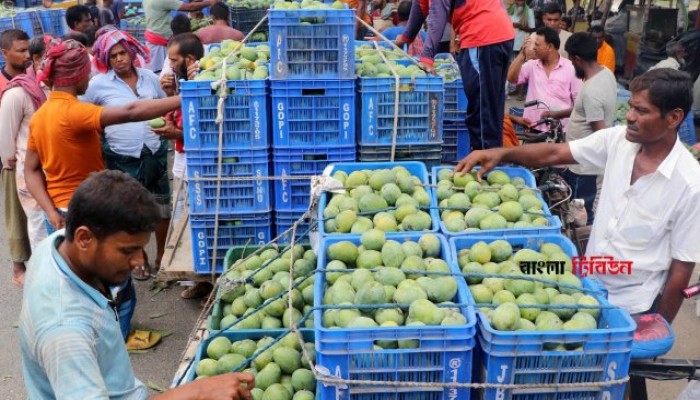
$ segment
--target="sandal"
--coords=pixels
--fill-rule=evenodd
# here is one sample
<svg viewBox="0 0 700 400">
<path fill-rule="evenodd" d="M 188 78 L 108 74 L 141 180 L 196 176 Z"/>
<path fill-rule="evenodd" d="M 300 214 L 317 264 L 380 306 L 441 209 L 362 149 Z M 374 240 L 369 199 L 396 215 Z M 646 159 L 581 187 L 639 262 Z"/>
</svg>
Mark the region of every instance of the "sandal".
<svg viewBox="0 0 700 400">
<path fill-rule="evenodd" d="M 133 330 L 129 335 L 126 342 L 126 347 L 128 351 L 137 350 L 145 350 L 151 348 L 160 342 L 162 335 L 159 331 L 145 330 Z"/>
<path fill-rule="evenodd" d="M 132 270 L 132 277 L 137 280 L 140 281 L 145 281 L 150 279 L 151 278 L 150 267 L 147 265 L 143 265 L 137 267 Z"/>
<path fill-rule="evenodd" d="M 196 299 L 204 297 L 208 295 L 212 291 L 213 287 L 212 283 L 206 282 L 199 282 L 194 285 L 182 291 L 180 295 L 182 299 Z"/>
</svg>

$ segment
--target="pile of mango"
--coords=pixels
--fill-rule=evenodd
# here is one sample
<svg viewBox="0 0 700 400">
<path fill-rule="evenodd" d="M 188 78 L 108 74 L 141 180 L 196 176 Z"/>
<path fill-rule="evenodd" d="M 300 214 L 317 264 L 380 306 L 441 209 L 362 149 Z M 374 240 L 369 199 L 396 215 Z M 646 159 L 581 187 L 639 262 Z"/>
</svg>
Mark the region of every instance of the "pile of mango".
<svg viewBox="0 0 700 400">
<path fill-rule="evenodd" d="M 228 0 L 227 3 L 230 7 L 236 8 L 257 9 L 268 9 L 273 2 L 272 0 L 243 0 L 239 1 L 235 0 Z"/>
<path fill-rule="evenodd" d="M 224 40 L 220 47 L 213 47 L 208 54 L 198 61 L 203 70 L 194 80 L 217 80 L 221 78 L 223 65 L 222 60 L 227 57 L 226 62 L 226 80 L 249 80 L 266 79 L 269 74 L 269 67 L 270 47 L 266 44 L 262 44 L 255 47 L 250 47 L 238 41 L 230 40 Z M 231 55 L 234 51 L 239 53 Z"/>
<path fill-rule="evenodd" d="M 468 232 L 484 230 L 505 229 L 549 226 L 549 222 L 544 213 L 544 204 L 537 196 L 534 190 L 526 186 L 524 180 L 519 177 L 510 177 L 503 170 L 495 170 L 489 173 L 480 184 L 476 179 L 476 171 L 463 174 L 454 174 L 452 169 L 441 169 L 438 173 L 438 182 L 436 193 L 442 221 L 449 232 Z"/>
<path fill-rule="evenodd" d="M 416 241 L 387 239 L 384 232 L 374 229 L 362 234 L 360 247 L 351 241 L 341 241 L 330 245 L 326 250 L 329 261 L 326 266 L 326 287 L 323 300 L 323 305 L 336 305 L 349 307 L 327 309 L 323 315 L 323 325 L 327 328 L 342 328 L 346 329 L 409 326 L 433 326 L 464 325 L 468 322 L 458 308 L 449 306 L 454 304 L 458 290 L 458 284 L 455 277 L 447 275 L 429 275 L 422 272 L 436 272 L 449 273 L 450 269 L 446 261 L 441 258 L 442 250 L 438 236 L 426 233 Z M 391 341 L 376 343 L 383 348 L 416 348 L 419 344 L 413 340 Z M 352 308 L 357 305 L 372 306 L 396 303 L 400 307 L 392 308 Z M 353 272 L 341 272 L 349 269 Z"/>
<path fill-rule="evenodd" d="M 363 44 L 355 48 L 356 67 L 356 74 L 361 77 L 367 77 L 386 78 L 393 77 L 392 68 L 401 77 L 417 77 L 426 76 L 426 73 L 415 64 L 410 62 L 404 53 L 398 50 L 381 46 L 377 49 L 371 44 Z M 403 63 L 396 62 L 403 59 Z M 380 50 L 384 58 L 379 54 Z M 388 63 L 384 62 L 385 57 Z"/>
<path fill-rule="evenodd" d="M 282 254 L 271 248 L 236 263 L 224 276 L 231 280 L 248 278 L 249 282 L 222 294 L 223 318 L 220 323 L 220 328 L 225 328 L 237 321 L 230 329 L 289 329 L 290 316 L 294 321 L 300 321 L 303 315 L 309 312 L 313 304 L 313 290 L 314 276 L 302 280 L 316 268 L 316 255 L 313 250 L 305 250 L 303 246 L 298 245 Z M 293 265 L 292 281 L 304 282 L 290 292 L 293 307 L 289 309 L 289 300 L 290 260 Z M 285 293 L 282 297 L 271 302 L 260 310 L 254 310 L 270 299 Z M 313 318 L 304 321 L 307 328 L 313 328 Z"/>
<path fill-rule="evenodd" d="M 289 333 L 269 348 L 263 351 L 268 346 L 276 340 L 271 337 L 267 336 L 255 341 L 251 339 L 246 339 L 233 342 L 226 337 L 220 336 L 213 339 L 208 345 L 206 351 L 208 358 L 203 358 L 196 364 L 195 369 L 197 378 L 213 376 L 234 371 L 238 371 L 252 374 L 255 378 L 255 387 L 251 391 L 252 399 L 257 400 L 311 400 L 315 399 L 316 380 L 305 357 L 302 356 L 301 345 L 296 333 Z M 315 363 L 315 348 L 314 343 L 305 343 L 305 349 L 311 361 Z M 245 361 L 252 356 L 256 356 L 250 364 L 246 366 Z"/>
<path fill-rule="evenodd" d="M 360 234 L 373 228 L 386 232 L 405 231 L 422 231 L 431 229 L 432 221 L 430 214 L 420 208 L 428 208 L 431 202 L 430 195 L 424 188 L 420 179 L 412 174 L 403 166 L 397 166 L 392 169 L 360 170 L 349 173 L 338 171 L 332 175 L 346 187 L 346 194 L 334 194 L 323 211 L 325 232 L 330 234 L 341 233 Z"/>
<path fill-rule="evenodd" d="M 346 9 L 346 4 L 338 0 L 329 5 L 317 0 L 303 0 L 300 2 L 289 2 L 281 0 L 276 0 L 271 7 L 272 9 L 281 10 L 301 10 L 324 9 Z"/>
<path fill-rule="evenodd" d="M 599 305 L 598 299 L 582 292 L 582 282 L 573 272 L 572 260 L 558 244 L 546 242 L 539 244 L 539 251 L 525 248 L 515 251 L 509 242 L 502 240 L 478 241 L 467 249 L 463 249 L 458 252 L 458 263 L 466 277 L 469 289 L 477 304 L 494 304 L 496 308 L 484 307 L 480 308 L 496 330 L 507 331 L 536 331 L 591 330 L 597 329 L 601 309 L 587 308 Z M 570 350 L 580 347 L 579 343 L 559 350 Z M 544 308 L 527 307 L 527 305 L 552 305 Z M 481 277 L 476 274 L 491 274 L 495 277 Z M 519 276 L 539 279 L 518 279 Z M 541 262 L 541 268 L 534 267 Z M 552 266 L 548 269 L 548 260 Z"/>
</svg>

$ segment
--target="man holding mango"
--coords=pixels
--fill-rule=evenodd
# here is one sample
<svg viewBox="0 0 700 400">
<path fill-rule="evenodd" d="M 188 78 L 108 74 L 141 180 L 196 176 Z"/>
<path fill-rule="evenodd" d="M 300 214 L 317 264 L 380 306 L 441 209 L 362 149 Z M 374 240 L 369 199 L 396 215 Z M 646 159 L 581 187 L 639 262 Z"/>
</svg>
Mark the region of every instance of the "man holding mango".
<svg viewBox="0 0 700 400">
<path fill-rule="evenodd" d="M 148 122 L 131 122 L 107 127 L 101 143 L 105 167 L 128 173 L 152 193 L 161 210 L 161 220 L 155 231 L 157 246 L 156 266 L 160 265 L 170 220 L 171 210 L 167 157 L 168 141 L 161 138 L 152 131 Z M 93 50 L 95 64 L 100 74 L 92 79 L 83 100 L 100 106 L 120 106 L 141 99 L 158 99 L 167 97 L 160 86 L 159 78 L 152 72 L 141 65 L 149 59 L 148 49 L 127 33 L 113 28 L 103 28 L 98 34 Z M 133 276 L 137 279 L 147 279 L 151 269 L 147 265 L 142 269 L 135 270 Z M 153 128 L 160 127 L 154 124 Z"/>
</svg>

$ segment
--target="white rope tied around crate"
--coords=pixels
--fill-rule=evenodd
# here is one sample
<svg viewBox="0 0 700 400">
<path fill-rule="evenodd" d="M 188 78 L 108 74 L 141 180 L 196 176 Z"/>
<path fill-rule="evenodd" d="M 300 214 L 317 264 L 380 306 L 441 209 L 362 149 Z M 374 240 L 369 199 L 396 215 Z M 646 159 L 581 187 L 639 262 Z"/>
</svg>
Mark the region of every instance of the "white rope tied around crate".
<svg viewBox="0 0 700 400">
<path fill-rule="evenodd" d="M 46 31 L 43 25 L 43 22 L 39 14 L 39 11 L 35 9 L 31 11 L 34 13 L 39 23 L 39 26 L 41 31 L 41 35 L 44 35 Z M 49 19 L 50 21 L 50 17 L 49 15 Z M 30 22 L 32 22 L 31 20 L 30 18 Z"/>
<path fill-rule="evenodd" d="M 373 43 L 378 53 L 390 70 L 395 80 L 394 97 L 395 95 L 394 104 L 394 116 L 393 121 L 392 140 L 390 157 L 390 161 L 394 163 L 395 156 L 396 144 L 398 132 L 398 116 L 399 112 L 400 88 L 401 78 L 398 74 L 396 70 L 391 63 L 390 63 L 381 50 L 378 42 L 373 42 Z"/>
<path fill-rule="evenodd" d="M 629 376 L 613 380 L 590 382 L 562 383 L 522 384 L 488 383 L 468 383 L 446 382 L 410 382 L 388 381 L 358 380 L 343 379 L 324 373 L 319 373 L 315 367 L 313 372 L 317 380 L 327 386 L 326 383 L 335 386 L 347 386 L 351 385 L 392 387 L 437 388 L 454 388 L 497 389 L 505 389 L 509 390 L 526 389 L 566 389 L 589 388 L 603 388 L 623 384 L 629 382 Z"/>
<path fill-rule="evenodd" d="M 239 54 L 242 47 L 246 44 L 248 39 L 263 22 L 268 18 L 266 14 L 251 31 L 244 38 L 239 46 L 221 60 L 221 78 L 213 84 L 219 88 L 219 97 L 217 105 L 217 113 L 215 121 L 219 129 L 218 154 L 217 166 L 216 189 L 216 196 L 214 220 L 214 235 L 212 256 L 210 261 L 211 269 L 211 278 L 213 282 L 216 278 L 216 263 L 218 250 L 219 210 L 222 176 L 223 150 L 224 120 L 224 116 L 225 102 L 228 94 L 226 81 L 227 63 L 229 58 Z M 215 66 L 219 66 L 218 62 Z"/>
</svg>

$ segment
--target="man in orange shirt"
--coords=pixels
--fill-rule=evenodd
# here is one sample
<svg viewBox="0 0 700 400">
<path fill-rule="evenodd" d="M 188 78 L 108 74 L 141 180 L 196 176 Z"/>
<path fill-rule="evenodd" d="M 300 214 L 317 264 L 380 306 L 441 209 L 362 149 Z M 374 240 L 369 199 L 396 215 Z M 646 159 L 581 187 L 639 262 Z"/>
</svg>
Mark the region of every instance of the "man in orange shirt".
<svg viewBox="0 0 700 400">
<path fill-rule="evenodd" d="M 106 126 L 153 119 L 180 107 L 180 97 L 151 100 L 139 100 L 123 106 L 106 107 L 80 102 L 76 97 L 86 93 L 90 77 L 91 66 L 86 48 L 77 41 L 55 39 L 49 43 L 38 72 L 38 79 L 46 84 L 52 90 L 46 102 L 37 110 L 29 124 L 29 136 L 25 161 L 25 177 L 27 188 L 46 214 L 47 231 L 52 232 L 64 227 L 68 204 L 79 185 L 92 173 L 106 169 L 102 158 L 101 133 Z M 118 311 L 122 333 L 127 336 L 135 302 L 133 287 L 129 278 L 119 290 L 127 294 Z"/>
<path fill-rule="evenodd" d="M 51 42 L 42 62 L 38 78 L 52 88 L 49 98 L 35 114 L 30 123 L 30 134 L 25 164 L 25 173 L 28 188 L 43 209 L 52 228 L 57 229 L 63 228 L 64 220 L 61 211 L 65 211 L 74 191 L 90 173 L 105 169 L 101 149 L 101 132 L 106 126 L 130 122 L 144 121 L 161 116 L 172 110 L 180 107 L 180 97 L 152 100 L 140 100 L 121 107 L 103 107 L 77 101 L 77 96 L 86 93 L 91 69 L 87 51 L 81 44 L 73 40 L 63 42 L 57 39 Z"/>
<path fill-rule="evenodd" d="M 591 32 L 596 40 L 598 45 L 597 60 L 598 64 L 608 68 L 614 75 L 615 72 L 615 53 L 613 49 L 605 40 L 605 36 L 604 27 L 598 25 L 591 28 Z"/>
</svg>

